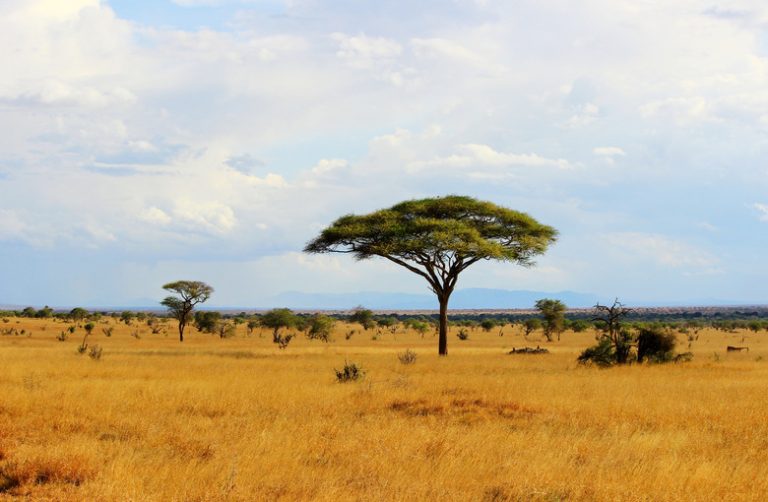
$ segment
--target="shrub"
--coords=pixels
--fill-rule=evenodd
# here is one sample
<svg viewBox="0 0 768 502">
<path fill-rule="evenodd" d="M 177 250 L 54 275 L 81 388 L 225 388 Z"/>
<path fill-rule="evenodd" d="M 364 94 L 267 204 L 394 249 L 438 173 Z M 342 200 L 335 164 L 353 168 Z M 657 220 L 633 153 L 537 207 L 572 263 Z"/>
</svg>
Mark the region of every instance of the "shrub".
<svg viewBox="0 0 768 502">
<path fill-rule="evenodd" d="M 281 350 L 285 349 L 295 335 L 292 333 L 284 335 L 280 334 L 273 336 L 273 342 L 276 343 Z"/>
<path fill-rule="evenodd" d="M 334 371 L 336 376 L 337 382 L 342 383 L 359 380 L 364 377 L 365 373 L 361 366 L 360 366 L 355 363 L 350 363 L 345 360 L 345 364 L 341 371 L 334 368 Z"/>
<path fill-rule="evenodd" d="M 234 324 L 226 322 L 219 323 L 217 328 L 220 338 L 230 338 L 236 336 L 236 327 Z"/>
<path fill-rule="evenodd" d="M 100 360 L 100 359 L 102 355 L 103 351 L 102 347 L 98 345 L 93 345 L 95 346 L 92 346 L 88 354 L 91 359 L 96 360 Z"/>
<path fill-rule="evenodd" d="M 70 334 L 74 334 L 76 330 L 76 326 L 74 325 L 72 325 L 67 328 L 67 329 Z"/>
<path fill-rule="evenodd" d="M 495 328 L 497 324 L 495 320 L 491 319 L 486 319 L 482 321 L 480 325 L 485 332 L 489 332 L 494 328 Z"/>
<path fill-rule="evenodd" d="M 672 361 L 674 358 L 674 350 L 676 343 L 676 339 L 674 333 L 665 333 L 661 328 L 653 327 L 640 328 L 637 340 L 637 358 L 638 362 L 642 362 L 646 360 L 653 363 L 660 363 Z"/>
<path fill-rule="evenodd" d="M 219 312 L 211 311 L 197 311 L 194 315 L 194 320 L 196 328 L 200 331 L 208 333 L 214 333 L 217 329 L 219 323 L 221 319 L 221 315 Z"/>
<path fill-rule="evenodd" d="M 103 327 L 102 330 L 103 334 L 107 337 L 111 337 L 113 332 L 114 327 L 112 326 L 108 326 L 110 327 Z"/>
<path fill-rule="evenodd" d="M 321 314 L 317 314 L 309 320 L 307 336 L 310 340 L 320 340 L 327 343 L 327 342 L 331 341 L 331 335 L 335 324 L 335 320 L 329 316 Z"/>
<path fill-rule="evenodd" d="M 56 339 L 61 342 L 63 342 L 67 340 L 69 336 L 69 333 L 66 331 L 62 330 L 59 335 L 57 335 Z"/>
<path fill-rule="evenodd" d="M 613 343 L 607 338 L 601 338 L 598 344 L 584 350 L 578 357 L 578 363 L 585 364 L 593 363 L 602 367 L 607 367 L 613 365 L 616 361 L 616 353 Z"/>
<path fill-rule="evenodd" d="M 402 364 L 407 365 L 414 364 L 417 358 L 417 354 L 410 349 L 406 349 L 405 351 L 400 353 L 397 355 L 398 359 Z"/>
<path fill-rule="evenodd" d="M 457 336 L 460 340 L 468 340 L 469 338 L 469 334 L 467 330 L 463 328 L 461 328 L 458 333 Z"/>
</svg>

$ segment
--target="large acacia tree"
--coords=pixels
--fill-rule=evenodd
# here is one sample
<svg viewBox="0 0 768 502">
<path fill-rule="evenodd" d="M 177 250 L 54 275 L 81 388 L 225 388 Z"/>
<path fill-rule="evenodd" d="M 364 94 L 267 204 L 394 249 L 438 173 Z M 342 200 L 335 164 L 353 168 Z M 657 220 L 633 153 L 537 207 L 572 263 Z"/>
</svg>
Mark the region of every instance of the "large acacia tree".
<svg viewBox="0 0 768 502">
<path fill-rule="evenodd" d="M 385 258 L 425 278 L 438 299 L 440 311 L 439 324 L 439 355 L 447 355 L 448 303 L 460 273 L 473 264 L 483 260 L 500 260 L 530 267 L 534 256 L 542 254 L 556 238 L 557 230 L 538 222 L 527 214 L 468 197 L 453 196 L 406 201 L 389 208 L 364 215 L 346 215 L 337 220 L 306 245 L 304 251 L 311 253 L 349 253 L 359 260 L 375 257 Z"/>
<path fill-rule="evenodd" d="M 195 306 L 208 300 L 213 292 L 213 288 L 209 285 L 203 282 L 197 281 L 187 281 L 183 280 L 166 284 L 162 287 L 168 291 L 175 292 L 178 296 L 169 296 L 162 300 L 161 304 L 167 307 L 169 314 L 174 318 L 178 320 L 178 327 L 180 342 L 184 342 L 184 330 L 187 323 L 192 320 L 192 315 Z"/>
</svg>

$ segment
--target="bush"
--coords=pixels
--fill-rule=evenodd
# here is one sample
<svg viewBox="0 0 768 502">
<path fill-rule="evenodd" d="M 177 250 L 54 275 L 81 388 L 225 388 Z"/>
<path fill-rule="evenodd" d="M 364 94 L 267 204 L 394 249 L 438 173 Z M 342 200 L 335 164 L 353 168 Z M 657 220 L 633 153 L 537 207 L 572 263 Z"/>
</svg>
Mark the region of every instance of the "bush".
<svg viewBox="0 0 768 502">
<path fill-rule="evenodd" d="M 281 335 L 283 334 L 273 335 L 273 342 L 276 343 L 281 350 L 285 349 L 295 335 L 292 332 L 291 334 Z"/>
<path fill-rule="evenodd" d="M 230 338 L 236 336 L 236 327 L 234 324 L 227 322 L 220 322 L 217 326 L 217 330 L 220 338 Z"/>
<path fill-rule="evenodd" d="M 414 364 L 417 358 L 417 354 L 413 351 L 407 348 L 405 351 L 397 355 L 398 359 L 402 364 L 407 365 Z"/>
<path fill-rule="evenodd" d="M 338 370 L 334 368 L 334 371 L 336 376 L 337 382 L 344 383 L 358 380 L 364 378 L 365 372 L 362 367 L 354 363 L 350 363 L 345 360 L 345 364 L 342 370 Z"/>
<path fill-rule="evenodd" d="M 102 330 L 103 334 L 107 337 L 111 337 L 113 332 L 114 327 L 112 326 L 108 326 L 110 327 L 103 327 Z"/>
<path fill-rule="evenodd" d="M 66 331 L 62 330 L 59 335 L 57 335 L 56 339 L 61 342 L 63 342 L 67 340 L 69 336 L 69 333 Z"/>
<path fill-rule="evenodd" d="M 194 315 L 195 326 L 200 332 L 213 333 L 217 330 L 222 315 L 218 312 L 212 311 L 197 311 Z"/>
<path fill-rule="evenodd" d="M 585 364 L 593 363 L 602 367 L 607 367 L 613 365 L 616 361 L 616 354 L 614 346 L 608 338 L 601 338 L 598 344 L 584 350 L 578 357 L 578 363 Z"/>
<path fill-rule="evenodd" d="M 668 362 L 674 360 L 674 349 L 676 345 L 676 339 L 674 333 L 665 333 L 661 328 L 655 327 L 647 327 L 640 329 L 637 339 L 637 358 L 638 362 L 642 362 L 646 360 L 653 363 L 659 363 Z"/>
<path fill-rule="evenodd" d="M 468 340 L 469 338 L 469 333 L 463 328 L 461 328 L 458 333 L 457 336 L 460 340 Z"/>
<path fill-rule="evenodd" d="M 307 338 L 311 340 L 320 340 L 327 343 L 327 342 L 331 341 L 331 336 L 336 320 L 329 316 L 321 314 L 318 314 L 309 319 L 309 329 L 307 333 Z"/>
<path fill-rule="evenodd" d="M 100 360 L 100 359 L 102 355 L 103 351 L 102 347 L 98 345 L 93 345 L 95 346 L 92 346 L 88 354 L 91 359 L 96 360 Z"/>
</svg>

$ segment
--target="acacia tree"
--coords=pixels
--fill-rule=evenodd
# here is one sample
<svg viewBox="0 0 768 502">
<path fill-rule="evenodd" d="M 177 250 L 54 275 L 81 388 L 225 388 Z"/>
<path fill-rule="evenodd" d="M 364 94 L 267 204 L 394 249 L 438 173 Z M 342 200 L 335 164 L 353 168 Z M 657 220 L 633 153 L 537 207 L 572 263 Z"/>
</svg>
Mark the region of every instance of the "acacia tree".
<svg viewBox="0 0 768 502">
<path fill-rule="evenodd" d="M 365 215 L 346 215 L 337 220 L 306 245 L 304 251 L 311 253 L 349 253 L 359 260 L 380 256 L 426 279 L 431 290 L 436 294 L 439 304 L 439 355 L 447 355 L 448 304 L 460 273 L 470 266 L 482 260 L 500 260 L 530 266 L 534 256 L 544 253 L 556 236 L 556 230 L 538 222 L 527 214 L 468 197 L 452 196 L 408 201 Z"/>
<path fill-rule="evenodd" d="M 177 281 L 163 285 L 164 290 L 175 292 L 178 296 L 169 296 L 162 300 L 161 304 L 167 307 L 170 315 L 178 321 L 178 326 L 180 341 L 184 341 L 183 333 L 186 325 L 192 318 L 192 314 L 195 306 L 208 300 L 213 292 L 213 288 L 209 285 L 203 282 L 197 281 Z"/>
<path fill-rule="evenodd" d="M 553 334 L 557 334 L 559 342 L 560 338 L 560 334 L 563 330 L 565 321 L 564 314 L 567 306 L 559 300 L 553 299 L 541 299 L 535 302 L 535 306 L 539 311 L 544 319 L 544 334 L 548 341 L 551 342 Z"/>
</svg>

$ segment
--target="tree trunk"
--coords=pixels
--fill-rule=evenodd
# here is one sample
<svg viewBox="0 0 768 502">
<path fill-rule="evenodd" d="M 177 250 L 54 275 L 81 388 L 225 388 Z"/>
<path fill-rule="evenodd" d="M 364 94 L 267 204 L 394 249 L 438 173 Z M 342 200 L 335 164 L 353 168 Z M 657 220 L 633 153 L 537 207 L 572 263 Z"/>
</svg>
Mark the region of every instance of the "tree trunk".
<svg viewBox="0 0 768 502">
<path fill-rule="evenodd" d="M 447 294 L 438 296 L 440 308 L 439 321 L 439 356 L 447 356 L 448 317 L 448 305 L 449 295 Z"/>
<path fill-rule="evenodd" d="M 184 328 L 185 326 L 183 322 L 179 321 L 179 332 L 180 342 L 183 342 L 184 340 L 183 334 Z"/>
</svg>

